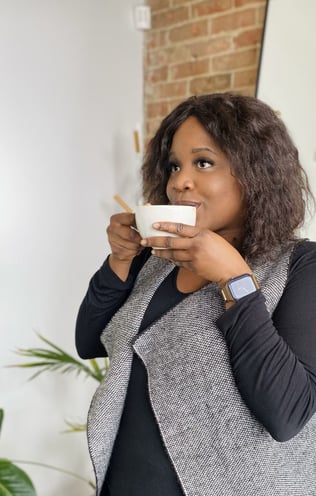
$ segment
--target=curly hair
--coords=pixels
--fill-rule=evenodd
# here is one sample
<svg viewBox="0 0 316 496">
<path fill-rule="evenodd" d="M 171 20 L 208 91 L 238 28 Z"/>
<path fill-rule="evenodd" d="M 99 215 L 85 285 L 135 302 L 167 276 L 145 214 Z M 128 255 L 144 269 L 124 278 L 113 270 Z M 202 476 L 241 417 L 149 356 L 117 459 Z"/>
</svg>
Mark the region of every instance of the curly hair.
<svg viewBox="0 0 316 496">
<path fill-rule="evenodd" d="M 274 248 L 289 245 L 297 240 L 297 230 L 304 221 L 306 206 L 309 200 L 314 201 L 306 174 L 300 163 L 297 150 L 284 123 L 269 106 L 256 98 L 232 93 L 217 93 L 190 97 L 181 103 L 168 115 L 163 119 L 158 130 L 149 143 L 142 167 L 143 195 L 145 200 L 154 204 L 168 204 L 166 189 L 169 174 L 166 165 L 174 134 L 178 128 L 188 117 L 195 116 L 230 161 L 232 173 L 240 183 L 245 203 L 246 217 L 241 252 L 247 258 L 259 257 L 270 258 Z"/>
</svg>

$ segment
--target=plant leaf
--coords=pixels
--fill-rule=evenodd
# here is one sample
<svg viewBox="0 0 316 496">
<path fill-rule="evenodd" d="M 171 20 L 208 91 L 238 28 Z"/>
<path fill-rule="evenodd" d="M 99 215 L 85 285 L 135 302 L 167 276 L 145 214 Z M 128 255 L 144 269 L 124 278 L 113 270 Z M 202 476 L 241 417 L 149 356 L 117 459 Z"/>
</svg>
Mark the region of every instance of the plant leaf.
<svg viewBox="0 0 316 496">
<path fill-rule="evenodd" d="M 95 489 L 95 485 L 92 481 L 85 478 L 78 474 L 62 468 L 51 465 L 45 463 L 32 461 L 18 460 L 13 460 L 14 463 L 24 464 L 42 467 L 62 473 L 68 475 L 84 482 L 90 486 L 91 487 Z M 0 496 L 2 496 L 1 492 Z"/>
<path fill-rule="evenodd" d="M 38 337 L 50 348 L 41 348 L 19 349 L 16 350 L 16 354 L 25 357 L 36 359 L 22 364 L 9 365 L 9 367 L 28 368 L 37 368 L 37 371 L 30 377 L 30 381 L 45 371 L 59 371 L 62 373 L 66 373 L 73 372 L 77 375 L 84 374 L 89 377 L 91 377 L 99 382 L 102 380 L 107 371 L 108 367 L 106 361 L 104 368 L 100 368 L 95 361 L 90 361 L 90 366 L 86 365 L 83 361 L 78 360 L 74 357 L 66 352 L 43 336 L 38 333 Z"/>
<path fill-rule="evenodd" d="M 37 496 L 33 485 L 29 477 L 25 472 L 8 460 L 0 458 L 0 496 Z"/>
<path fill-rule="evenodd" d="M 87 424 L 85 423 L 74 422 L 69 420 L 65 420 L 65 423 L 68 427 L 68 429 L 66 429 L 62 432 L 65 433 L 69 433 L 82 432 L 86 431 L 87 427 Z"/>
<path fill-rule="evenodd" d="M 89 362 L 91 367 L 94 372 L 96 378 L 101 382 L 104 377 L 108 371 L 109 367 L 109 358 L 107 357 L 105 358 L 104 359 L 104 366 L 102 367 L 100 367 L 96 359 L 89 359 Z"/>
</svg>

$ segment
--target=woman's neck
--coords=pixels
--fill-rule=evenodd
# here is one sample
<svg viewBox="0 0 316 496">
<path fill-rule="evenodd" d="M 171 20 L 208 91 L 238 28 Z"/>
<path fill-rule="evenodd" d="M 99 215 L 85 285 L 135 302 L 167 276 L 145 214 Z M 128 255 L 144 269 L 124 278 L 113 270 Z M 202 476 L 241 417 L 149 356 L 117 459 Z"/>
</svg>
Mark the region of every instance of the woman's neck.
<svg viewBox="0 0 316 496">
<path fill-rule="evenodd" d="M 176 285 L 179 292 L 186 293 L 190 293 L 196 291 L 200 289 L 204 286 L 209 283 L 209 281 L 189 270 L 180 267 L 176 279 Z"/>
</svg>

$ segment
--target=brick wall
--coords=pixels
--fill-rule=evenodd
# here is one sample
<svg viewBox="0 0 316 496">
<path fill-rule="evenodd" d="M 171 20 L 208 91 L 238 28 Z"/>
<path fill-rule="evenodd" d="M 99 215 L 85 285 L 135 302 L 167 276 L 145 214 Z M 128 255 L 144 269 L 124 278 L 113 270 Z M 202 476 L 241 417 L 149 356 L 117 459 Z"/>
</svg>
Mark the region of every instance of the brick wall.
<svg viewBox="0 0 316 496">
<path fill-rule="evenodd" d="M 264 19 L 267 0 L 147 0 L 146 4 L 151 7 L 152 27 L 150 31 L 145 31 L 144 88 L 145 128 L 145 142 L 153 135 L 163 117 L 177 104 L 190 95 L 232 90 L 251 95 L 255 93 L 257 75 Z"/>
</svg>

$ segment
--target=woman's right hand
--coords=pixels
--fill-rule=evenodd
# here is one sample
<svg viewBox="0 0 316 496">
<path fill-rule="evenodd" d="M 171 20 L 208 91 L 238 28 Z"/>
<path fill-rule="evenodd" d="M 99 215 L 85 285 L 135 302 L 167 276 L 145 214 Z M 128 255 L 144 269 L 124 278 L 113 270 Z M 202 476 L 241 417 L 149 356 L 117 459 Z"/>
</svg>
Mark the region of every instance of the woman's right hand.
<svg viewBox="0 0 316 496">
<path fill-rule="evenodd" d="M 111 254 L 109 258 L 109 262 L 111 269 L 115 272 L 118 277 L 124 281 L 127 279 L 129 271 L 133 258 L 141 252 L 143 248 L 140 244 L 141 238 L 135 227 L 135 215 L 132 213 L 124 213 L 126 212 L 112 215 L 107 230 L 108 239 L 111 249 Z"/>
</svg>

